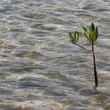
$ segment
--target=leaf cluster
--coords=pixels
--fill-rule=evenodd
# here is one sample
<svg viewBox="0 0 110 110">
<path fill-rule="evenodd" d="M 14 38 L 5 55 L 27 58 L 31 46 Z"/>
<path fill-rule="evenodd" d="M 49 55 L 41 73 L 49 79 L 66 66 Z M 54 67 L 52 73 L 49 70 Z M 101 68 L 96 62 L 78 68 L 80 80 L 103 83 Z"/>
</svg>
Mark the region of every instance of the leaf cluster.
<svg viewBox="0 0 110 110">
<path fill-rule="evenodd" d="M 94 25 L 96 24 L 92 23 L 88 26 L 84 26 L 81 28 L 81 32 L 76 31 L 74 32 L 69 32 L 69 37 L 71 42 L 75 44 L 76 43 L 77 43 L 82 35 L 91 43 L 91 42 L 95 42 L 97 40 L 98 36 L 98 27 Z"/>
</svg>

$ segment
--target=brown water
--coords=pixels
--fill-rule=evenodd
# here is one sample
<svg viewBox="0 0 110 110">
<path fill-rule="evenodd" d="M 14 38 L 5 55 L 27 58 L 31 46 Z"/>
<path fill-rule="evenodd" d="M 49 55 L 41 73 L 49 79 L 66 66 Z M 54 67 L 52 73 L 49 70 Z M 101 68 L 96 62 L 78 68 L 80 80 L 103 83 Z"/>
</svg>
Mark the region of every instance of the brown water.
<svg viewBox="0 0 110 110">
<path fill-rule="evenodd" d="M 0 3 L 0 110 L 65 110 L 110 110 L 110 50 L 110 1 L 108 0 L 1 0 Z M 91 54 L 70 43 L 67 36 L 70 31 L 78 30 L 80 26 L 91 23 L 89 22 L 95 22 L 99 26 L 100 36 L 98 41 L 96 45 L 96 50 L 97 64 L 100 84 L 97 92 L 93 88 L 94 82 L 92 70 L 92 63 Z M 89 49 L 91 47 L 87 46 Z"/>
</svg>

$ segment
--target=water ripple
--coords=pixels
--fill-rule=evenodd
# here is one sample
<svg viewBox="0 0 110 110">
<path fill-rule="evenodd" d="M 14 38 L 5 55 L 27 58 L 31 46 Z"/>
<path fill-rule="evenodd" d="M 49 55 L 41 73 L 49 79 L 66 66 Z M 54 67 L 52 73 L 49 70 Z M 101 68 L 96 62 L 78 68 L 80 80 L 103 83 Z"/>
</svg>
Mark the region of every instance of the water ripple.
<svg viewBox="0 0 110 110">
<path fill-rule="evenodd" d="M 21 0 L 1 0 L 0 3 L 0 109 L 5 110 L 18 110 L 30 109 L 49 110 L 49 109 L 56 110 L 85 110 L 102 109 L 109 110 L 110 106 L 109 105 L 110 98 L 109 79 L 110 79 L 109 70 L 110 62 L 109 64 L 110 57 L 109 46 L 110 14 L 110 0 L 75 0 L 71 1 L 65 0 L 60 1 L 60 0 Z M 97 64 L 100 84 L 98 89 L 98 93 L 92 90 L 93 84 L 92 63 L 91 54 L 83 50 L 76 46 L 69 43 L 68 38 L 68 32 L 78 30 L 81 25 L 90 23 L 91 22 L 95 22 L 99 26 L 100 36 L 98 41 L 96 45 L 96 50 Z"/>
</svg>

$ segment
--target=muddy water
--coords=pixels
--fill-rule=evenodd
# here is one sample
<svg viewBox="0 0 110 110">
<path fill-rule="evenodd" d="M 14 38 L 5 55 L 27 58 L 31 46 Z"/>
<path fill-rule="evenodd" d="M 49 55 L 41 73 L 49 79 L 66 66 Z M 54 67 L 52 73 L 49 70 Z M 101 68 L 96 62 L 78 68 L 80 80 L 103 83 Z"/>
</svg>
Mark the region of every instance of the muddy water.
<svg viewBox="0 0 110 110">
<path fill-rule="evenodd" d="M 109 52 L 110 44 L 110 4 L 109 0 L 1 0 L 0 3 L 0 110 L 110 110 L 110 72 L 110 50 Z M 93 82 L 92 63 L 91 54 L 85 50 L 83 50 L 76 46 L 71 44 L 68 40 L 68 32 L 71 31 L 78 30 L 80 26 L 91 23 L 89 22 L 95 22 L 99 26 L 100 36 L 98 41 L 96 44 L 96 48 L 97 64 L 100 84 L 97 92 L 93 88 L 94 83 Z M 86 46 L 90 49 L 90 45 L 89 47 L 88 44 L 83 44 Z"/>
</svg>

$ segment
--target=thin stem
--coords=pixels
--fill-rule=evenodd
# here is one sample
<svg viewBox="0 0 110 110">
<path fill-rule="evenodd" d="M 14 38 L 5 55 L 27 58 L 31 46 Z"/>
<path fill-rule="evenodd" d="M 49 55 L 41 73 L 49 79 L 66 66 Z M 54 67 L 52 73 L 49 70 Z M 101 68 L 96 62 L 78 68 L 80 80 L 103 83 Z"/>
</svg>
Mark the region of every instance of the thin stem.
<svg viewBox="0 0 110 110">
<path fill-rule="evenodd" d="M 92 40 L 92 48 L 93 60 L 94 72 L 94 76 L 95 80 L 94 78 L 95 83 L 95 87 L 98 87 L 98 78 L 96 65 L 95 55 L 94 48 L 94 42 Z"/>
<path fill-rule="evenodd" d="M 76 43 L 73 44 L 87 51 L 91 51 L 90 50 L 81 45 L 80 45 Z"/>
</svg>

